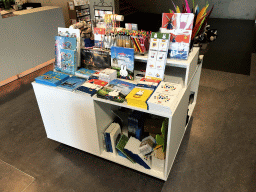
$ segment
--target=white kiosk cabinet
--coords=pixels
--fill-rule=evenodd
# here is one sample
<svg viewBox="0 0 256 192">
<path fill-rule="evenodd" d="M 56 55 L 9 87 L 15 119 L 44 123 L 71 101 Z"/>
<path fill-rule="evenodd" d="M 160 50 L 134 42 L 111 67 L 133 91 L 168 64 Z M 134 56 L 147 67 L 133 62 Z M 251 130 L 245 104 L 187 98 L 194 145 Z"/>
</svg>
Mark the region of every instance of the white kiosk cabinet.
<svg viewBox="0 0 256 192">
<path fill-rule="evenodd" d="M 127 105 L 127 102 L 119 103 L 99 98 L 96 96 L 91 97 L 84 93 L 72 92 L 55 87 L 39 84 L 34 82 L 32 83 L 48 138 L 98 156 L 111 161 L 136 170 L 163 180 L 167 180 L 169 174 L 173 163 L 186 129 L 188 122 L 186 125 L 187 114 L 190 118 L 195 107 L 199 83 L 202 65 L 202 61 L 198 62 L 199 54 L 199 48 L 193 48 L 187 61 L 167 59 L 167 70 L 165 74 L 165 81 L 175 81 L 181 83 L 183 87 L 178 96 L 177 102 L 174 102 L 171 108 L 172 113 L 168 114 L 139 108 Z M 120 107 L 124 107 L 130 109 L 169 118 L 166 154 L 166 158 L 164 161 L 164 168 L 160 169 L 146 169 L 138 164 L 133 164 L 127 159 L 104 150 L 102 135 L 104 131 L 113 121 L 115 116 L 111 111 Z M 135 56 L 136 59 L 144 60 L 141 56 Z"/>
</svg>

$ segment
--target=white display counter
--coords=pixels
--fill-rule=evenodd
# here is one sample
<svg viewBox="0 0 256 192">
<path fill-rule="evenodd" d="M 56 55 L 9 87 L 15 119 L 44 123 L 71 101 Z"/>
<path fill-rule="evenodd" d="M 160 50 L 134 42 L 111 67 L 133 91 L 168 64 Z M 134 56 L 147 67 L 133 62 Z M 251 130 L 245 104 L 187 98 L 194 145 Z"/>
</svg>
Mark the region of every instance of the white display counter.
<svg viewBox="0 0 256 192">
<path fill-rule="evenodd" d="M 147 110 L 127 105 L 127 103 L 119 103 L 99 98 L 96 96 L 91 97 L 84 93 L 75 92 L 71 92 L 67 90 L 56 87 L 52 87 L 34 82 L 32 83 L 43 121 L 46 131 L 48 139 L 49 138 L 84 151 L 111 161 L 163 180 L 167 180 L 168 176 L 182 140 L 188 124 L 186 122 L 188 113 L 190 119 L 196 103 L 198 89 L 202 65 L 202 61 L 198 63 L 199 48 L 194 48 L 190 55 L 193 57 L 188 65 L 179 65 L 182 66 L 186 66 L 186 69 L 191 68 L 195 70 L 186 70 L 184 79 L 186 79 L 182 89 L 179 93 L 177 100 L 171 107 L 172 112 L 167 114 L 151 110 Z M 168 118 L 169 120 L 167 139 L 166 158 L 164 161 L 164 168 L 160 171 L 156 169 L 146 169 L 138 164 L 134 164 L 122 157 L 105 151 L 102 137 L 105 129 L 113 122 L 115 115 L 110 111 L 119 108 L 117 107 L 122 107 L 160 116 Z M 194 95 L 194 99 L 192 103 L 189 103 L 190 95 Z M 180 61 L 181 63 L 185 61 Z"/>
</svg>

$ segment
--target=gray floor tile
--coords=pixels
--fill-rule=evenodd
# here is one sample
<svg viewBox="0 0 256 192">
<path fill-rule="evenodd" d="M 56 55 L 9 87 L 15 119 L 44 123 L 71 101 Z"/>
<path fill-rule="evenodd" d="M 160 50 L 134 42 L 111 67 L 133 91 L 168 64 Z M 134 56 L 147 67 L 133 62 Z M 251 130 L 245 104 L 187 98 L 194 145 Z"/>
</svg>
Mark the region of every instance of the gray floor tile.
<svg viewBox="0 0 256 192">
<path fill-rule="evenodd" d="M 5 192 L 20 192 L 27 188 L 34 180 L 34 178 L 21 171 L 10 165 L 0 160 L 0 191 Z"/>
</svg>

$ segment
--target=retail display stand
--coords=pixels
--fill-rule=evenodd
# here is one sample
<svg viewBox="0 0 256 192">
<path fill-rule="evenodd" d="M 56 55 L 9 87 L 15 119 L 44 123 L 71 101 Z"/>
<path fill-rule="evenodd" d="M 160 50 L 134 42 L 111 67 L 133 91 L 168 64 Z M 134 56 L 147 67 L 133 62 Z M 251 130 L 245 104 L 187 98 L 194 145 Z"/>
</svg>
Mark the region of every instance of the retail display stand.
<svg viewBox="0 0 256 192">
<path fill-rule="evenodd" d="M 75 24 L 77 22 L 86 21 L 90 21 L 91 19 L 90 10 L 90 6 L 89 4 L 79 5 L 75 5 L 74 2 L 70 1 L 72 2 L 67 2 L 68 6 L 69 17 L 71 21 L 71 24 Z"/>
<path fill-rule="evenodd" d="M 181 60 L 167 59 L 164 81 L 169 82 L 177 83 L 182 85 L 182 89 L 178 92 L 177 99 L 171 104 L 169 113 L 158 110 L 149 110 L 127 105 L 126 102 L 120 103 L 96 97 L 96 95 L 92 97 L 82 92 L 72 92 L 55 87 L 45 85 L 34 82 L 32 83 L 48 138 L 73 147 L 111 161 L 133 169 L 163 180 L 167 180 L 169 174 L 172 166 L 190 119 L 196 103 L 199 83 L 202 65 L 202 59 L 199 59 L 199 48 L 193 48 L 187 60 Z M 115 117 L 113 110 L 116 110 L 120 107 L 140 111 L 162 117 L 168 118 L 168 126 L 166 152 L 166 158 L 162 162 L 161 167 L 146 169 L 137 163 L 135 164 L 127 159 L 112 153 L 105 151 L 104 143 L 102 136 L 107 127 L 112 123 Z M 145 61 L 148 59 L 142 58 L 141 61 Z"/>
</svg>

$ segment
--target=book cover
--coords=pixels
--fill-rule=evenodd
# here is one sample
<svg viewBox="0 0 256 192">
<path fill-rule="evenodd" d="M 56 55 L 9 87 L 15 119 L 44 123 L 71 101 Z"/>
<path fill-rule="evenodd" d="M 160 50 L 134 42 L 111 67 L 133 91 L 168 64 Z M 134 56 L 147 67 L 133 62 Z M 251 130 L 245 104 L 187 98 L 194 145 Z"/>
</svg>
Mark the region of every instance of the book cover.
<svg viewBox="0 0 256 192">
<path fill-rule="evenodd" d="M 116 146 L 116 149 L 119 151 L 128 159 L 133 163 L 137 163 L 128 155 L 130 154 L 127 154 L 124 149 L 124 148 L 127 143 L 129 139 L 127 136 L 123 135 L 122 134 Z"/>
<path fill-rule="evenodd" d="M 63 82 L 57 87 L 62 88 L 63 88 L 67 90 L 72 91 L 81 85 L 85 80 L 74 76 L 67 79 L 67 80 Z"/>
<path fill-rule="evenodd" d="M 113 153 L 117 155 L 116 144 L 117 146 L 117 139 L 118 137 L 121 133 L 121 129 L 119 124 L 118 123 L 112 131 L 111 130 L 110 136 L 111 142 L 113 149 Z"/>
<path fill-rule="evenodd" d="M 61 61 L 61 49 L 65 49 L 76 50 L 77 45 L 77 41 L 75 37 L 69 37 L 59 36 L 55 36 L 55 64 L 54 66 L 55 70 L 60 71 L 62 70 Z"/>
<path fill-rule="evenodd" d="M 157 88 L 157 87 L 161 81 L 156 79 L 144 78 L 142 78 L 137 84 L 137 86 L 141 87 L 152 88 L 154 89 Z"/>
<path fill-rule="evenodd" d="M 117 70 L 117 77 L 123 79 L 133 80 L 134 78 L 134 49 L 131 48 L 117 47 L 112 46 L 111 49 L 111 68 Z"/>
<path fill-rule="evenodd" d="M 47 85 L 53 86 L 57 86 L 61 84 L 61 82 L 62 82 L 68 79 L 69 77 L 68 75 L 57 72 L 50 71 L 40 76 L 35 78 L 35 82 Z"/>
<path fill-rule="evenodd" d="M 141 142 L 137 139 L 133 137 L 130 137 L 127 143 L 124 148 L 124 151 L 135 161 L 142 166 L 147 169 L 151 169 L 149 165 L 150 164 L 150 160 L 146 158 L 144 158 L 144 155 L 140 154 L 140 152 L 139 148 L 141 144 Z"/>
<path fill-rule="evenodd" d="M 108 51 L 99 50 L 91 49 L 87 49 L 83 48 L 82 50 L 81 48 L 81 67 L 92 70 L 99 70 L 109 68 L 111 67 L 110 62 L 110 56 Z"/>
<path fill-rule="evenodd" d="M 117 79 L 114 80 L 109 83 L 112 87 L 113 85 L 113 89 L 115 89 L 119 91 L 124 95 L 126 96 L 130 93 L 133 88 L 135 88 L 135 84 L 124 81 Z"/>
<path fill-rule="evenodd" d="M 76 56 L 77 52 L 74 50 L 65 49 L 61 49 L 61 70 L 59 71 L 66 73 L 74 75 L 76 70 L 77 70 L 77 65 L 76 61 L 77 63 Z"/>
<path fill-rule="evenodd" d="M 98 91 L 97 92 L 97 97 L 111 100 L 116 102 L 123 103 L 125 100 L 125 96 L 119 91 L 115 89 L 113 89 L 113 87 L 108 85 L 108 86 L 103 87 L 103 88 Z"/>
<path fill-rule="evenodd" d="M 153 90 L 146 89 L 142 88 L 137 88 L 137 87 L 133 89 L 126 97 L 126 98 L 128 105 L 129 105 L 142 108 L 145 109 L 149 108 L 148 107 L 146 102 L 150 96 L 153 92 Z"/>
<path fill-rule="evenodd" d="M 75 73 L 76 76 L 88 79 L 91 75 L 95 74 L 97 72 L 95 70 L 91 70 L 83 68 L 82 68 L 77 71 Z"/>
<path fill-rule="evenodd" d="M 97 79 L 93 79 L 89 80 L 84 83 L 75 90 L 80 91 L 86 93 L 87 93 L 92 96 L 100 89 L 104 86 L 107 85 L 107 82 L 102 81 Z"/>
</svg>

